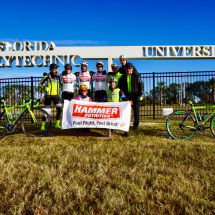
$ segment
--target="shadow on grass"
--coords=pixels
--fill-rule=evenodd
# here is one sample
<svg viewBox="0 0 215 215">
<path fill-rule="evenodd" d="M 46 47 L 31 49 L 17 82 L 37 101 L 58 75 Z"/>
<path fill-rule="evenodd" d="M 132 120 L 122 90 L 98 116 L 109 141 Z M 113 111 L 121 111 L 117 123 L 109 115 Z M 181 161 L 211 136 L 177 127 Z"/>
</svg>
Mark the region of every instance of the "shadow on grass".
<svg viewBox="0 0 215 215">
<path fill-rule="evenodd" d="M 108 135 L 108 130 L 106 129 L 90 129 L 90 131 L 88 132 L 84 132 L 81 128 L 80 130 L 79 128 L 77 133 L 74 132 L 74 129 L 67 129 L 63 130 L 59 129 L 51 128 L 49 132 L 49 133 L 48 137 L 63 136 L 67 136 L 76 137 L 80 136 L 89 137 L 107 137 Z"/>
<path fill-rule="evenodd" d="M 90 132 L 85 132 L 80 128 L 77 133 L 74 133 L 74 129 L 67 129 L 63 130 L 54 128 L 54 125 L 52 125 L 48 136 L 45 137 L 91 137 L 104 138 L 108 138 L 108 129 L 103 129 L 99 128 L 95 129 L 90 129 Z M 170 138 L 167 133 L 165 124 L 159 124 L 157 125 L 142 125 L 136 130 L 134 130 L 131 126 L 129 132 L 131 137 L 132 136 L 139 136 L 139 135 L 147 137 L 156 137 L 163 138 L 167 139 Z M 199 138 L 197 139 L 201 138 L 203 140 L 214 140 L 214 137 L 210 130 L 211 129 L 207 129 L 205 133 L 206 134 L 201 135 L 196 132 L 196 133 L 192 139 Z M 23 136 L 22 137 L 22 138 L 27 137 L 22 130 L 21 125 L 18 125 L 13 133 L 5 135 L 7 136 L 14 137 L 14 138 Z M 124 131 L 116 130 L 112 132 L 111 131 L 111 136 L 117 138 L 117 137 L 124 136 Z"/>
<path fill-rule="evenodd" d="M 93 137 L 108 137 L 108 129 L 91 129 L 90 132 L 84 132 L 81 128 L 80 130 L 79 128 L 77 133 L 74 132 L 74 129 L 66 129 L 62 130 L 60 129 L 56 129 L 55 130 L 54 125 L 52 125 L 49 131 L 49 133 L 46 137 L 66 136 L 70 136 L 75 137 L 81 136 L 88 137 L 86 136 Z M 18 124 L 14 132 L 5 135 L 7 136 L 16 135 L 20 136 L 20 134 L 22 134 L 27 137 L 24 133 L 22 129 L 21 124 Z"/>
</svg>

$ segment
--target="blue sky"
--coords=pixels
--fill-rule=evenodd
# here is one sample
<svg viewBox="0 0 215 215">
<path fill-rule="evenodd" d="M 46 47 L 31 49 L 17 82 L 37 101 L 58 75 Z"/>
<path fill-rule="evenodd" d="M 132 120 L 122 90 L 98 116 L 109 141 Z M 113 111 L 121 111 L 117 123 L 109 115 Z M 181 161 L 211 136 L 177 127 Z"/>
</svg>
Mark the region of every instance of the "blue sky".
<svg viewBox="0 0 215 215">
<path fill-rule="evenodd" d="M 134 46 L 157 45 L 215 45 L 215 30 L 214 25 L 215 15 L 214 11 L 215 5 L 215 1 L 211 0 L 197 0 L 177 1 L 173 0 L 129 1 L 95 1 L 97 0 L 85 1 L 34 1 L 30 2 L 25 0 L 21 1 L 8 1 L 2 0 L 0 18 L 1 18 L 0 41 L 7 41 L 11 42 L 20 41 L 54 41 L 57 46 Z M 153 72 L 208 71 L 215 70 L 215 60 L 158 60 L 154 61 L 150 60 L 144 60 L 140 61 L 132 61 L 139 72 Z M 18 68 L 13 66 L 13 68 L 0 68 L 0 78 L 38 76 L 49 69 L 43 67 L 39 68 L 35 67 L 31 68 Z M 95 70 L 95 61 L 90 61 L 88 70 Z M 73 71 L 79 71 L 79 68 L 74 67 Z M 61 65 L 59 72 L 64 69 Z"/>
</svg>

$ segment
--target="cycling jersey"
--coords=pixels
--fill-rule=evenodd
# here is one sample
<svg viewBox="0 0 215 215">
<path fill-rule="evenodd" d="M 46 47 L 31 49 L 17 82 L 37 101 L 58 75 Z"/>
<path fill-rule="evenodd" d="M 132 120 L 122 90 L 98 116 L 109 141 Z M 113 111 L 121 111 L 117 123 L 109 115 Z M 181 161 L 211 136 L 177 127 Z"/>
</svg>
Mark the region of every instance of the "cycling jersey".
<svg viewBox="0 0 215 215">
<path fill-rule="evenodd" d="M 45 76 L 44 77 L 41 81 L 39 85 L 43 90 L 46 87 L 50 88 L 48 89 L 50 90 L 46 91 L 46 95 L 59 95 L 59 85 L 61 85 L 60 78 L 58 75 L 55 75 L 49 74 Z"/>
<path fill-rule="evenodd" d="M 74 73 L 76 75 L 78 84 L 79 84 L 79 88 L 81 85 L 85 85 L 89 88 L 87 89 L 90 89 L 90 84 L 93 82 L 92 77 L 94 73 L 94 72 L 89 71 L 81 72 L 83 71 Z"/>
<path fill-rule="evenodd" d="M 76 79 L 76 75 L 72 73 L 64 75 L 60 74 L 59 77 L 62 78 L 63 84 L 63 92 L 67 91 L 68 92 L 73 92 L 74 94 L 74 82 Z"/>
<path fill-rule="evenodd" d="M 93 73 L 92 81 L 96 80 L 95 81 L 95 91 L 104 90 L 106 91 L 107 87 L 107 74 L 105 70 L 101 71 L 102 72 L 97 71 L 94 75 Z"/>
<path fill-rule="evenodd" d="M 128 101 L 123 92 L 124 91 L 122 91 L 118 88 L 113 89 L 115 90 L 111 90 L 110 88 L 106 91 L 107 97 L 107 102 L 117 102 L 124 101 Z"/>
<path fill-rule="evenodd" d="M 87 96 L 84 98 L 80 95 L 77 96 L 73 99 L 75 100 L 79 100 L 88 102 L 92 102 L 92 99 L 91 98 Z"/>
</svg>

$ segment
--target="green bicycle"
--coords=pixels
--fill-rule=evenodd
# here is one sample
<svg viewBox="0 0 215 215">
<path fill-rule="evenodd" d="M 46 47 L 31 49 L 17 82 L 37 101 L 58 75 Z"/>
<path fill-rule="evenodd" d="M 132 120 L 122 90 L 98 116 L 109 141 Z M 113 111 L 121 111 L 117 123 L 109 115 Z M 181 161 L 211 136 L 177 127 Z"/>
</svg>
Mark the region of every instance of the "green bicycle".
<svg viewBox="0 0 215 215">
<path fill-rule="evenodd" d="M 215 110 L 212 111 L 212 113 L 209 113 L 204 116 L 203 115 L 203 120 L 201 123 L 201 118 L 197 112 L 195 111 L 198 109 L 215 108 L 215 105 L 211 106 L 202 106 L 194 107 L 192 101 L 188 101 L 187 99 L 183 98 L 183 103 L 189 103 L 191 107 L 192 108 L 187 111 L 178 111 L 174 112 L 168 116 L 166 123 L 166 125 L 167 131 L 170 136 L 175 139 L 187 140 L 194 136 L 195 133 L 197 132 L 201 135 L 205 133 L 205 129 L 209 129 L 210 128 L 213 135 L 215 136 L 215 129 L 214 131 L 215 123 Z M 207 122 L 209 122 L 210 120 L 210 127 L 205 126 Z"/>
<path fill-rule="evenodd" d="M 4 98 L 0 98 L 0 103 L 4 105 L 3 106 L 4 111 L 0 113 L 0 139 L 1 139 L 7 134 L 14 132 L 15 129 L 17 125 L 18 120 L 22 118 L 21 125 L 22 125 L 22 129 L 25 134 L 30 137 L 40 137 L 45 136 L 48 132 L 50 128 L 51 124 L 51 120 L 49 115 L 45 110 L 36 108 L 39 104 L 39 100 L 35 100 L 36 104 L 37 105 L 33 105 L 33 108 L 31 108 L 32 102 L 34 102 L 33 98 L 28 98 L 25 104 L 16 106 L 10 107 L 7 108 L 4 100 L 8 98 L 2 97 Z M 12 116 L 11 112 L 8 111 L 16 108 L 25 108 L 19 113 L 15 115 L 17 116 Z"/>
</svg>

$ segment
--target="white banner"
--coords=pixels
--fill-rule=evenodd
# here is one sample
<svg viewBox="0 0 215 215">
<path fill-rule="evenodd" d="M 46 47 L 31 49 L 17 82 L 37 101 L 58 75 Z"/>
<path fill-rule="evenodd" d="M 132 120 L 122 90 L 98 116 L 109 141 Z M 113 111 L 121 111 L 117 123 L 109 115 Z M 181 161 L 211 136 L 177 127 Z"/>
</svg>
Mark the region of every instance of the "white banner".
<svg viewBox="0 0 215 215">
<path fill-rule="evenodd" d="M 62 129 L 77 128 L 102 128 L 122 130 L 125 131 L 129 131 L 130 120 L 131 116 L 131 106 L 130 102 L 109 102 L 103 103 L 91 102 L 87 102 L 76 100 L 70 100 L 72 101 L 65 100 L 64 103 L 62 123 Z"/>
</svg>

